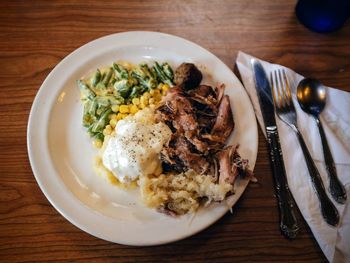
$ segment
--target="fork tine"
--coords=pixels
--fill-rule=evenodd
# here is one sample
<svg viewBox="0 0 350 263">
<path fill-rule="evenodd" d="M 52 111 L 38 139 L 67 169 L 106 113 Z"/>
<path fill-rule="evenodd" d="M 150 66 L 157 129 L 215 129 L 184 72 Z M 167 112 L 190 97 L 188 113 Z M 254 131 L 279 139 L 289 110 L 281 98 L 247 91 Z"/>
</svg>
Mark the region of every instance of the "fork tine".
<svg viewBox="0 0 350 263">
<path fill-rule="evenodd" d="M 271 71 L 270 74 L 270 80 L 272 91 L 273 100 L 276 106 L 277 106 L 276 103 L 277 105 L 278 101 L 276 97 L 275 84 L 274 85 L 273 71 Z"/>
<path fill-rule="evenodd" d="M 282 106 L 284 107 L 288 105 L 289 104 L 288 101 L 286 94 L 286 92 L 284 88 L 284 82 L 282 78 L 281 71 L 282 70 L 278 69 L 278 75 L 276 75 L 277 80 L 278 78 L 278 82 L 279 86 L 278 89 L 280 93 L 280 97 L 282 102 Z"/>
<path fill-rule="evenodd" d="M 287 77 L 285 70 L 283 68 L 282 72 L 284 81 L 285 81 L 286 93 L 288 101 L 290 101 L 291 103 L 292 100 L 290 87 L 288 78 Z"/>
<path fill-rule="evenodd" d="M 277 100 L 277 105 L 280 109 L 283 105 L 282 106 L 281 94 L 280 89 L 277 76 L 277 71 L 275 70 L 273 75 L 274 83 L 274 87 Z"/>
<path fill-rule="evenodd" d="M 289 81 L 286 74 L 285 70 L 283 68 L 283 76 L 285 84 L 284 87 L 285 85 L 285 91 L 288 102 L 289 107 L 293 110 L 295 110 L 294 105 L 292 99 L 291 91 Z"/>
<path fill-rule="evenodd" d="M 291 93 L 289 81 L 287 77 L 287 75 L 284 69 L 283 69 L 282 73 L 283 71 L 283 76 L 285 80 L 286 84 L 287 92 L 290 99 L 291 97 Z"/>
<path fill-rule="evenodd" d="M 277 103 L 275 103 L 276 108 L 276 112 L 279 118 L 288 125 L 295 131 L 297 131 L 297 122 L 295 109 L 292 101 L 292 97 L 286 73 L 282 69 L 277 69 L 271 75 L 272 83 L 272 87 Z"/>
<path fill-rule="evenodd" d="M 278 81 L 276 73 L 276 70 L 275 70 L 270 73 L 270 77 L 272 92 L 275 105 L 277 110 L 281 108 L 282 107 L 281 102 L 281 96 L 278 83 L 277 81 Z"/>
</svg>

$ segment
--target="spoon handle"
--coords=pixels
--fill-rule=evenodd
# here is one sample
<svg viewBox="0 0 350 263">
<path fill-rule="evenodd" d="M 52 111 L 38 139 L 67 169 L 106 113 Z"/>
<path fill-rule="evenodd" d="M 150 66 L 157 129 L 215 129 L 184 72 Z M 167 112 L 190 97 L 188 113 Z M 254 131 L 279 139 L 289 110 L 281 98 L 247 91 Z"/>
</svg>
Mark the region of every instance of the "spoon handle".
<svg viewBox="0 0 350 263">
<path fill-rule="evenodd" d="M 326 138 L 324 130 L 320 120 L 318 116 L 315 117 L 318 126 L 322 144 L 325 162 L 326 168 L 329 178 L 329 190 L 332 196 L 335 201 L 341 204 L 345 204 L 347 197 L 346 191 L 344 187 L 338 178 L 336 169 L 332 155 L 328 145 L 327 138 Z"/>
<path fill-rule="evenodd" d="M 299 130 L 296 130 L 301 147 L 304 154 L 305 159 L 313 185 L 317 195 L 320 202 L 321 212 L 323 217 L 328 224 L 333 226 L 337 226 L 339 222 L 339 215 L 338 211 L 335 206 L 329 198 L 324 187 L 321 177 L 315 164 L 308 150 L 304 140 Z"/>
</svg>

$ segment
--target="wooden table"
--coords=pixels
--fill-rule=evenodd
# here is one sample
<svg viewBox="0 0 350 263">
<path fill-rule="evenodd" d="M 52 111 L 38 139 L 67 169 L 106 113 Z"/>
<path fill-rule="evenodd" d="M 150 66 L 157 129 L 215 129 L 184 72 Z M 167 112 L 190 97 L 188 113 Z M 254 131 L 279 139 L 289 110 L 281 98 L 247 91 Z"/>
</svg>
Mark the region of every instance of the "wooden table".
<svg viewBox="0 0 350 263">
<path fill-rule="evenodd" d="M 31 105 L 40 86 L 51 70 L 68 54 L 82 45 L 99 37 L 114 33 L 133 30 L 144 30 L 165 32 L 183 37 L 195 42 L 211 51 L 233 69 L 237 51 L 241 50 L 266 60 L 285 65 L 304 75 L 317 77 L 327 85 L 350 91 L 350 23 L 346 24 L 339 32 L 323 35 L 311 32 L 298 23 L 294 14 L 295 1 L 242 0 L 230 1 L 174 1 L 0 1 L 0 51 L 0 88 L 0 262 L 78 261 L 129 262 L 180 262 L 299 261 L 322 262 L 326 260 L 306 224 L 302 220 L 301 233 L 295 241 L 289 241 L 281 236 L 278 226 L 278 215 L 266 145 L 259 129 L 259 150 L 255 172 L 259 182 L 249 186 L 231 214 L 229 213 L 209 228 L 187 239 L 170 244 L 153 247 L 131 247 L 110 243 L 91 236 L 72 225 L 52 207 L 39 188 L 35 180 L 28 160 L 26 144 L 26 128 Z"/>
</svg>

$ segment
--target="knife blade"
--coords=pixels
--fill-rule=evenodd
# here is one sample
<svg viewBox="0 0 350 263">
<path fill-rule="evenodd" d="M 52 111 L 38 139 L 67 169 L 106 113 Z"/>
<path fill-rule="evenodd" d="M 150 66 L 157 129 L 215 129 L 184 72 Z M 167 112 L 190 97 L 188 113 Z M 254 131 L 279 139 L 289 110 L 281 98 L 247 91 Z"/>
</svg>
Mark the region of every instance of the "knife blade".
<svg viewBox="0 0 350 263">
<path fill-rule="evenodd" d="M 293 198 L 288 186 L 281 147 L 280 145 L 278 132 L 276 124 L 274 106 L 271 88 L 268 78 L 261 64 L 258 60 L 252 59 L 251 63 L 253 68 L 256 90 L 259 100 L 260 107 L 263 117 L 267 138 L 267 142 L 269 150 L 269 155 L 271 163 L 273 174 L 276 197 L 277 197 L 280 217 L 280 229 L 283 235 L 288 238 L 291 239 L 295 238 L 299 230 L 298 222 L 297 222 L 295 214 L 295 208 Z"/>
</svg>

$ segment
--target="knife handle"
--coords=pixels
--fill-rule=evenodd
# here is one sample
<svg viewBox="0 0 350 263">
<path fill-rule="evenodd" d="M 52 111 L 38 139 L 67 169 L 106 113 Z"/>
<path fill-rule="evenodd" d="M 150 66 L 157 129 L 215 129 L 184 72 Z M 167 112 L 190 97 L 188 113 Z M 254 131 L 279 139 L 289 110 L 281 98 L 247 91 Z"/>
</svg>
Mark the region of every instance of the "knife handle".
<svg viewBox="0 0 350 263">
<path fill-rule="evenodd" d="M 289 189 L 285 170 L 282 153 L 279 140 L 278 132 L 276 126 L 272 127 L 266 127 L 267 140 L 270 154 L 270 158 L 272 166 L 273 174 L 275 185 L 275 192 L 277 197 L 280 215 L 280 229 L 283 235 L 288 238 L 291 239 L 295 238 L 299 230 L 299 227 L 295 216 L 294 209 L 295 211 L 293 199 Z"/>
</svg>

